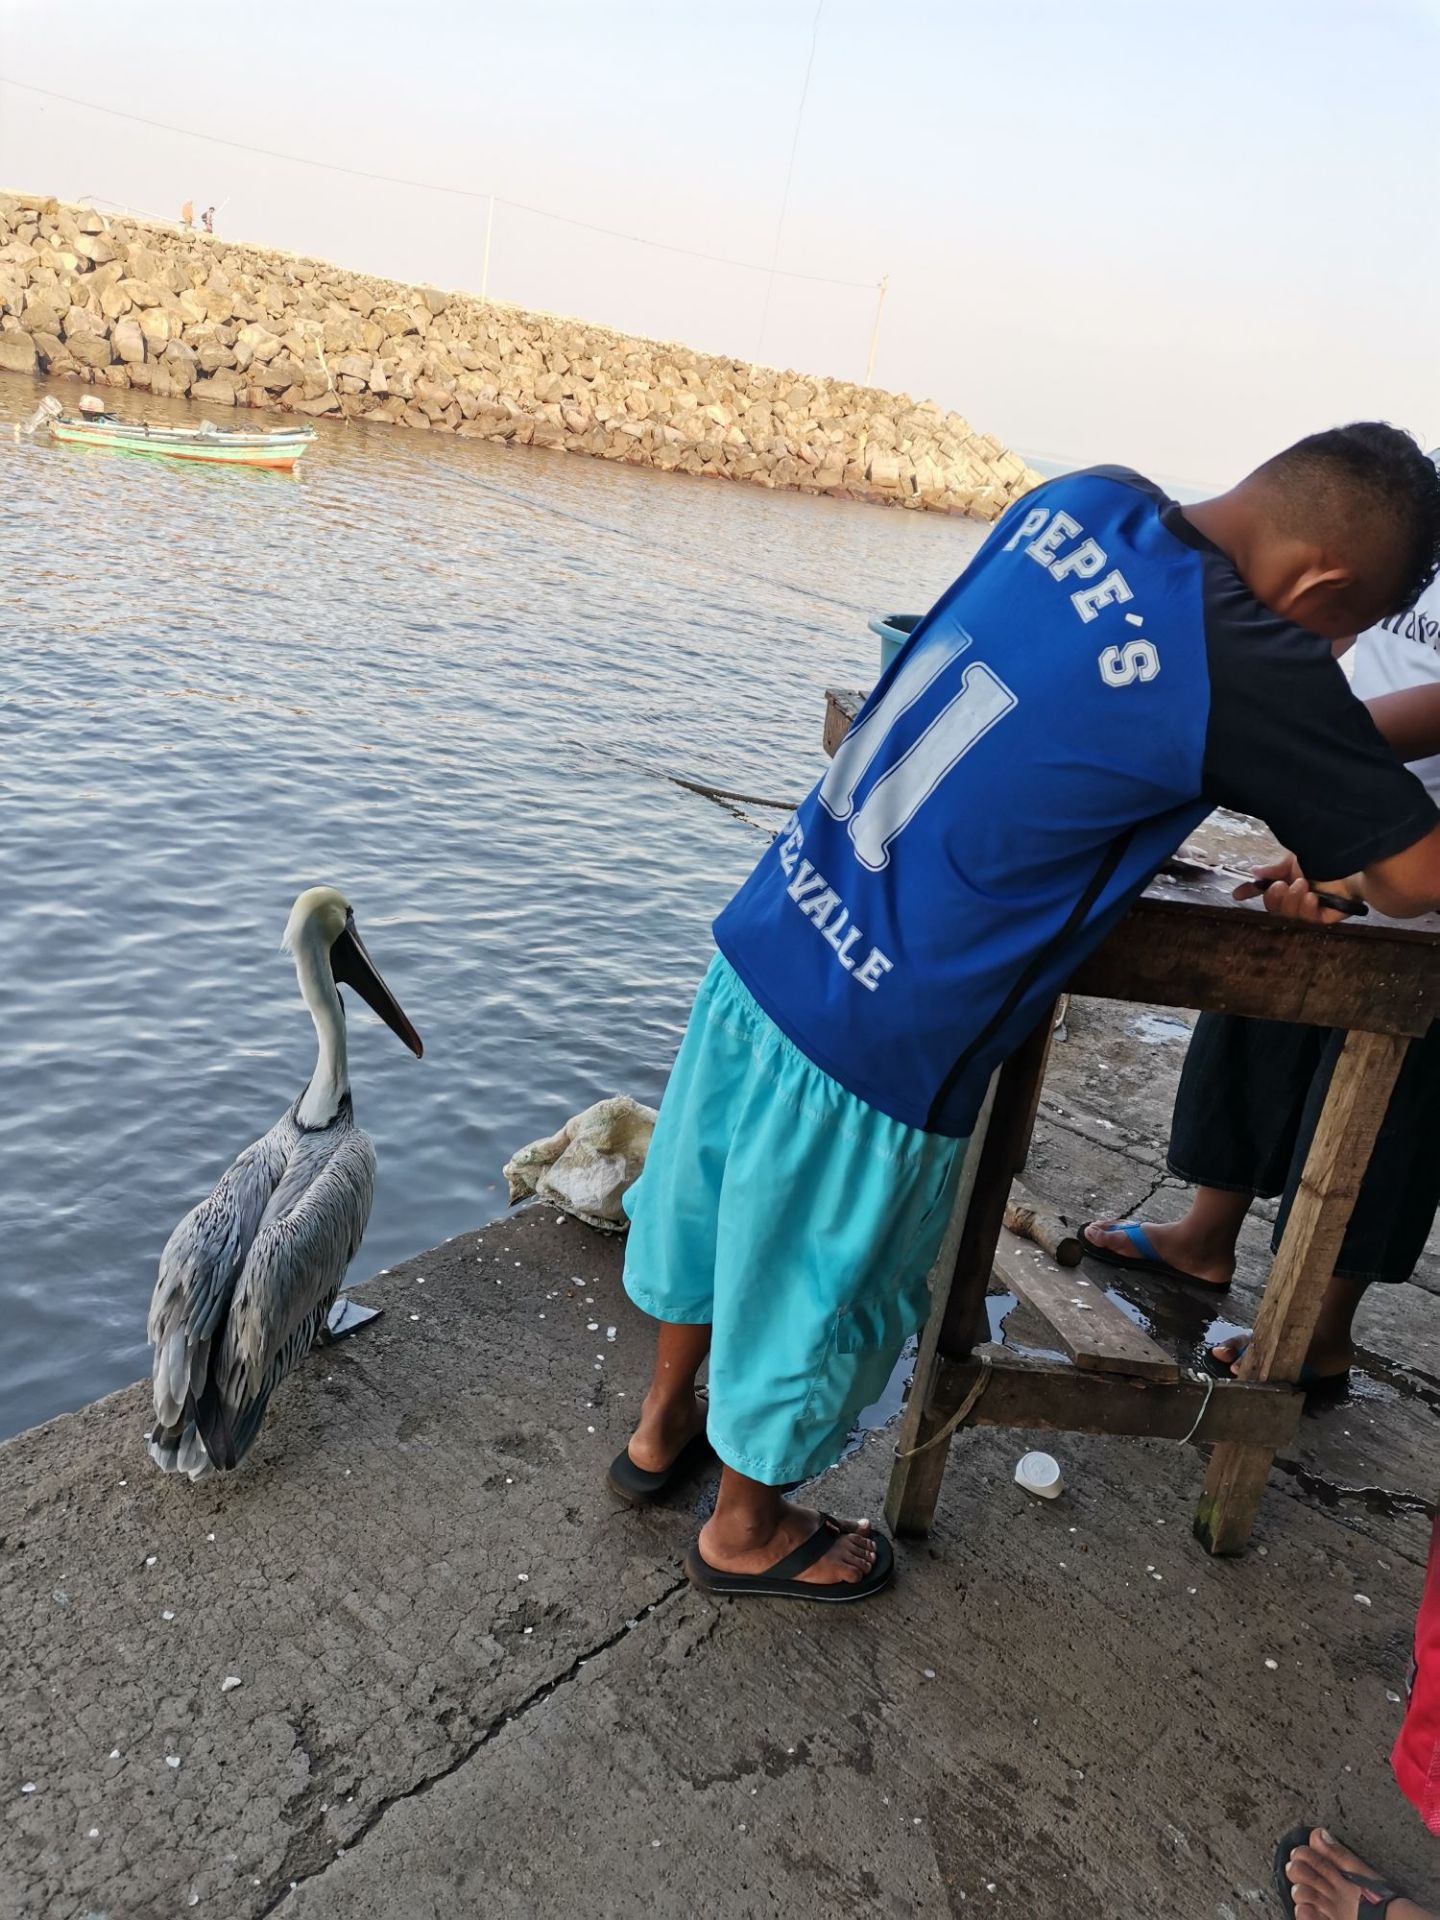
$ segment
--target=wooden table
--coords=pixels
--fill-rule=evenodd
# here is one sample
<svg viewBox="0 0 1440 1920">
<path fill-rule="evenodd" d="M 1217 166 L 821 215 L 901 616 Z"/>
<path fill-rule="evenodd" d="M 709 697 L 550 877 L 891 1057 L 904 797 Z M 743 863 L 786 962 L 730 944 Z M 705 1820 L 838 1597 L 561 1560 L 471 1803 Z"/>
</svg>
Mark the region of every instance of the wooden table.
<svg viewBox="0 0 1440 1920">
<path fill-rule="evenodd" d="M 1137 1364 L 1133 1328 L 1126 1353 L 1097 1337 L 1078 1365 L 1021 1358 L 985 1341 L 984 1300 L 994 1265 L 1014 1274 L 1021 1244 L 1002 1237 L 1002 1218 L 1012 1181 L 1025 1164 L 1054 1023 L 1050 1011 L 994 1077 L 967 1155 L 951 1231 L 932 1279 L 932 1306 L 897 1444 L 885 1513 L 897 1532 L 925 1533 L 933 1521 L 952 1431 L 963 1424 L 1153 1436 L 1214 1445 L 1194 1529 L 1211 1553 L 1239 1553 L 1247 1543 L 1275 1451 L 1294 1435 L 1303 1401 L 1294 1389 L 1371 1150 L 1409 1041 L 1440 1017 L 1440 917 L 1401 923 L 1374 916 L 1322 929 L 1299 927 L 1232 900 L 1223 883 L 1160 878 L 1067 983 L 1068 993 L 1335 1027 L 1348 1030 L 1237 1381 L 1183 1375 L 1152 1345 Z M 858 710 L 860 695 L 829 693 L 824 742 L 832 753 Z M 1063 1321 L 1066 1301 L 1032 1249 L 1037 1305 L 1050 1291 Z"/>
</svg>

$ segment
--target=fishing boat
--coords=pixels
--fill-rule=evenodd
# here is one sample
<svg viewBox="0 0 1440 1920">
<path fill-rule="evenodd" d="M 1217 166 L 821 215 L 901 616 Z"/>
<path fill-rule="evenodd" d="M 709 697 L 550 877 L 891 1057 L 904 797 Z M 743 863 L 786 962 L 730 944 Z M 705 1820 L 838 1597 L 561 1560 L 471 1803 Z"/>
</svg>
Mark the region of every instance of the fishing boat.
<svg viewBox="0 0 1440 1920">
<path fill-rule="evenodd" d="M 102 410 L 94 411 L 82 404 L 82 417 L 67 416 L 51 396 L 41 405 L 51 437 L 58 443 L 102 447 L 169 458 L 290 471 L 317 435 L 310 424 L 274 430 L 222 428 L 208 421 L 196 427 L 122 421 Z"/>
</svg>

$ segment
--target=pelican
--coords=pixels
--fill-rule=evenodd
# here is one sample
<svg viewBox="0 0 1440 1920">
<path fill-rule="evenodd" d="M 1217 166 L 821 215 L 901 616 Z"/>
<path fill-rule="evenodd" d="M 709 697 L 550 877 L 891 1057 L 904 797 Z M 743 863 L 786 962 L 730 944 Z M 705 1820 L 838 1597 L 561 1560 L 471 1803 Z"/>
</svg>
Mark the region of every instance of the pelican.
<svg viewBox="0 0 1440 1920">
<path fill-rule="evenodd" d="M 179 1222 L 165 1246 L 148 1318 L 156 1423 L 146 1438 L 151 1456 L 164 1471 L 199 1479 L 213 1469 L 232 1470 L 244 1458 L 258 1435 L 270 1397 L 323 1331 L 348 1265 L 360 1244 L 372 1203 L 376 1165 L 373 1142 L 354 1122 L 347 1066 L 345 1016 L 338 985 L 351 986 L 418 1058 L 423 1043 L 369 958 L 347 900 L 332 887 L 314 887 L 295 900 L 282 945 L 294 957 L 299 985 L 318 1034 L 318 1061 L 307 1087 L 278 1123 L 239 1156 L 210 1194 Z"/>
</svg>

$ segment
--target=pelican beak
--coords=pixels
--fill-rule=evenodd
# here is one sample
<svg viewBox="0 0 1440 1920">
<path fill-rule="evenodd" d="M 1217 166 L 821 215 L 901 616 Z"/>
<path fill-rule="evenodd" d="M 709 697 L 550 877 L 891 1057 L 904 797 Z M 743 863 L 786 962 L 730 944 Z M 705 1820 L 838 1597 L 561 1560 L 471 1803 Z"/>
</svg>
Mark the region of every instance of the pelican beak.
<svg viewBox="0 0 1440 1920">
<path fill-rule="evenodd" d="M 351 986 L 418 1058 L 424 1053 L 420 1037 L 378 972 L 358 933 L 352 912 L 347 917 L 345 928 L 330 948 L 331 971 L 336 984 Z"/>
</svg>

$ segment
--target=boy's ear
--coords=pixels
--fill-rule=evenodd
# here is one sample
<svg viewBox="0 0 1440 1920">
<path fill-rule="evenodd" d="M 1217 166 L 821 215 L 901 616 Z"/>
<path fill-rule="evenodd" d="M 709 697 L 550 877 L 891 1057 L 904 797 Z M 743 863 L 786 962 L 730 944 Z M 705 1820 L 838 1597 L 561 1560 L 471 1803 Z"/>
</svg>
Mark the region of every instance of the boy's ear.
<svg viewBox="0 0 1440 1920">
<path fill-rule="evenodd" d="M 1292 567 L 1288 584 L 1289 616 L 1303 625 L 1307 624 L 1303 617 L 1306 610 L 1333 609 L 1353 593 L 1356 583 L 1354 569 L 1330 559 L 1317 548 Z"/>
</svg>

